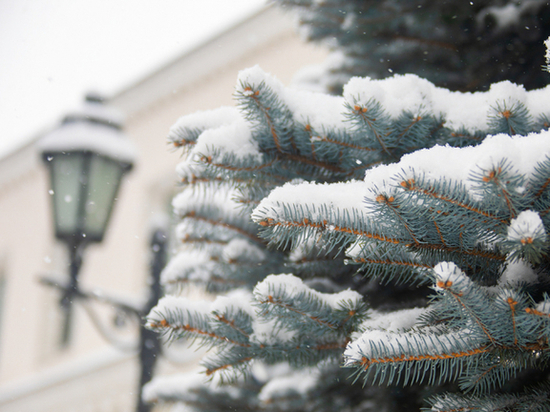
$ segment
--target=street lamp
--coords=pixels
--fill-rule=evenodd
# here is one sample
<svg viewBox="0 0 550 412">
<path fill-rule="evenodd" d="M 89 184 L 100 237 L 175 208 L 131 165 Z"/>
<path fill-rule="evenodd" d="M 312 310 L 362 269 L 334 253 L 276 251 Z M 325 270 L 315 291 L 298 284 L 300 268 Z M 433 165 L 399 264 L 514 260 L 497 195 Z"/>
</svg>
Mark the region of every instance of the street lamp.
<svg viewBox="0 0 550 412">
<path fill-rule="evenodd" d="M 160 274 L 166 262 L 167 234 L 163 224 L 156 228 L 151 237 L 151 258 L 150 267 L 151 281 L 148 300 L 142 304 L 133 305 L 102 293 L 86 291 L 78 288 L 78 273 L 82 263 L 83 250 L 90 243 L 102 241 L 116 198 L 123 175 L 132 168 L 135 155 L 134 147 L 122 132 L 121 117 L 103 104 L 103 98 L 88 93 L 82 110 L 67 115 L 60 126 L 42 138 L 39 145 L 41 156 L 50 172 L 51 193 L 55 226 L 55 237 L 68 245 L 70 261 L 70 280 L 66 285 L 47 277 L 41 277 L 42 283 L 60 289 L 63 294 L 61 303 L 66 315 L 61 344 L 67 345 L 69 337 L 69 329 L 73 299 L 84 302 L 94 300 L 105 303 L 117 310 L 134 315 L 140 321 L 139 340 L 132 346 L 138 351 L 141 369 L 136 410 L 140 412 L 148 412 L 151 408 L 141 400 L 143 385 L 150 380 L 160 349 L 160 344 L 155 333 L 145 328 L 142 320 L 157 303 L 161 295 Z M 102 325 L 94 321 L 102 335 L 113 344 L 119 343 L 106 333 Z M 95 317 L 88 308 L 93 321 Z"/>
<path fill-rule="evenodd" d="M 55 236 L 68 246 L 70 261 L 70 281 L 61 302 L 65 312 L 65 325 L 62 340 L 63 345 L 68 343 L 71 312 L 70 308 L 72 299 L 78 293 L 78 275 L 82 262 L 83 250 L 87 244 L 102 241 L 112 210 L 123 175 L 132 168 L 135 150 L 123 133 L 121 119 L 113 110 L 103 105 L 103 99 L 93 94 L 88 94 L 83 109 L 67 115 L 60 126 L 42 138 L 39 145 L 42 157 L 50 172 L 51 194 L 55 226 Z"/>
</svg>

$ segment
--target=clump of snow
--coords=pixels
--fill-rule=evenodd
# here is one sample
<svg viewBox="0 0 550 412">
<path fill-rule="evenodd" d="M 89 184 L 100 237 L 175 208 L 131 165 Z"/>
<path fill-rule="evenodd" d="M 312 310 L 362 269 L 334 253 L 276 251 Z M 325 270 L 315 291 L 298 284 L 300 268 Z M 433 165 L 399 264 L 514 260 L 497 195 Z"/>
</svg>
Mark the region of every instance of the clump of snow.
<svg viewBox="0 0 550 412">
<path fill-rule="evenodd" d="M 237 108 L 228 106 L 223 106 L 213 110 L 200 111 L 180 117 L 170 129 L 168 136 L 169 141 L 176 142 L 186 138 L 187 131 L 213 129 L 217 128 L 221 126 L 233 123 L 240 118 L 240 114 Z"/>
<path fill-rule="evenodd" d="M 297 263 L 301 261 L 306 258 L 312 250 L 313 250 L 317 243 L 316 239 L 313 237 L 305 237 L 302 241 L 298 243 L 290 253 L 288 257 L 290 262 Z"/>
<path fill-rule="evenodd" d="M 174 212 L 181 216 L 183 216 L 196 211 L 211 204 L 215 204 L 219 209 L 223 209 L 226 213 L 237 212 L 239 205 L 232 199 L 235 192 L 226 187 L 219 187 L 215 190 L 198 190 L 192 186 L 188 186 L 183 189 L 172 201 Z"/>
<path fill-rule="evenodd" d="M 435 288 L 437 290 L 441 290 L 443 289 L 440 285 L 447 287 L 454 286 L 458 286 L 461 288 L 467 288 L 471 281 L 457 265 L 452 262 L 440 262 L 433 268 L 437 280 Z"/>
<path fill-rule="evenodd" d="M 531 210 L 527 210 L 520 213 L 516 218 L 512 220 L 508 228 L 507 235 L 508 240 L 523 242 L 528 241 L 528 239 L 536 239 L 545 242 L 547 238 L 543 222 L 538 213 Z"/>
<path fill-rule="evenodd" d="M 259 65 L 255 65 L 255 66 L 242 70 L 238 74 L 238 79 L 236 89 L 237 92 L 243 93 L 247 87 L 252 85 L 257 87 L 263 84 L 268 85 L 276 95 L 284 88 L 283 84 L 274 77 L 261 69 Z"/>
<path fill-rule="evenodd" d="M 521 260 L 517 260 L 512 262 L 508 262 L 506 268 L 498 281 L 499 285 L 504 286 L 508 285 L 509 286 L 516 287 L 523 284 L 534 284 L 538 282 L 538 276 L 532 267 L 528 263 Z"/>
<path fill-rule="evenodd" d="M 79 109 L 67 115 L 61 125 L 44 136 L 38 143 L 38 149 L 43 152 L 93 151 L 116 160 L 132 163 L 136 157 L 137 153 L 135 147 L 121 130 L 124 116 L 114 108 L 99 102 L 87 100 Z"/>
<path fill-rule="evenodd" d="M 215 263 L 211 260 L 209 255 L 205 251 L 197 250 L 182 250 L 168 262 L 161 275 L 161 283 L 166 286 L 176 282 L 182 278 L 182 274 L 185 274 L 185 277 L 190 280 L 195 279 L 208 279 L 214 267 Z"/>
<path fill-rule="evenodd" d="M 217 296 L 211 306 L 211 310 L 214 312 L 223 313 L 230 311 L 233 309 L 241 310 L 252 318 L 256 319 L 256 314 L 252 306 L 253 296 L 250 291 L 243 289 L 235 289 L 224 295 Z"/>
<path fill-rule="evenodd" d="M 416 115 L 421 111 L 427 111 L 431 114 L 434 110 L 438 110 L 438 106 L 434 104 L 432 96 L 436 88 L 432 83 L 415 75 L 408 74 L 406 75 L 398 75 L 382 80 L 372 79 L 368 77 L 353 77 L 344 87 L 344 97 L 352 106 L 357 105 L 364 107 L 370 102 L 374 100 L 380 103 L 390 117 L 397 118 L 405 109 Z"/>
<path fill-rule="evenodd" d="M 204 378 L 198 370 L 192 373 L 188 373 L 173 375 L 156 377 L 150 382 L 145 385 L 143 389 L 143 399 L 147 402 L 154 402 L 162 397 L 178 396 L 182 389 L 187 389 L 195 386 L 199 386 L 203 385 Z"/>
<path fill-rule="evenodd" d="M 282 327 L 279 319 L 274 319 L 268 320 L 257 318 L 253 323 L 252 327 L 254 332 L 250 337 L 251 342 L 256 342 L 261 345 L 274 345 L 291 341 L 297 334 L 297 331 L 292 330 Z"/>
<path fill-rule="evenodd" d="M 364 108 L 371 101 L 377 101 L 391 118 L 395 119 L 405 111 L 409 111 L 414 115 L 422 115 L 426 113 L 443 117 L 446 126 L 454 130 L 464 129 L 472 133 L 478 130 L 486 130 L 494 108 L 499 105 L 508 107 L 520 103 L 525 105 L 528 110 L 534 114 L 548 111 L 548 103 L 544 101 L 541 108 L 538 98 L 533 101 L 529 99 L 530 94 L 523 87 L 507 81 L 500 82 L 492 85 L 489 91 L 472 93 L 453 92 L 443 88 L 439 88 L 428 81 L 412 74 L 398 75 L 385 79 L 375 79 L 354 77 L 344 86 L 344 97 L 352 106 L 357 105 Z"/>
<path fill-rule="evenodd" d="M 160 322 L 162 319 L 177 316 L 177 322 L 172 326 L 179 326 L 189 323 L 190 316 L 195 312 L 206 314 L 210 314 L 212 302 L 204 300 L 191 300 L 187 298 L 168 295 L 159 300 L 158 304 L 152 309 L 148 316 L 148 323 Z M 176 321 L 175 317 L 173 320 Z"/>
<path fill-rule="evenodd" d="M 319 292 L 309 288 L 300 278 L 290 274 L 280 274 L 278 275 L 269 275 L 261 282 L 256 285 L 253 292 L 257 300 L 262 300 L 266 297 L 271 295 L 280 293 L 284 291 L 285 295 L 292 298 L 301 294 L 310 294 L 335 309 L 339 309 L 344 301 L 361 302 L 363 297 L 357 292 L 349 289 L 333 294 Z"/>
<path fill-rule="evenodd" d="M 298 394 L 304 396 L 317 385 L 320 373 L 318 369 L 306 368 L 303 370 L 295 371 L 293 373 L 271 379 L 267 384 L 263 386 L 258 396 L 260 401 L 268 404 L 273 400 L 277 398 L 284 398 L 289 396 Z"/>
<path fill-rule="evenodd" d="M 144 386 L 143 393 L 143 399 L 147 402 L 154 402 L 160 399 L 177 399 L 183 393 L 194 393 L 201 388 L 206 388 L 211 392 L 222 394 L 234 399 L 240 398 L 241 392 L 233 386 L 220 386 L 208 381 L 202 370 L 194 370 L 189 372 L 156 377 Z M 187 411 L 186 408 L 180 411 Z"/>
<path fill-rule="evenodd" d="M 260 263 L 264 261 L 266 257 L 265 250 L 254 244 L 246 240 L 237 238 L 232 240 L 223 248 L 222 255 L 224 260 L 230 263 L 234 261 L 244 260 L 250 263 Z"/>
<path fill-rule="evenodd" d="M 321 206 L 331 209 L 340 209 L 355 207 L 359 211 L 363 210 L 364 197 L 366 193 L 364 183 L 359 181 L 352 181 L 352 182 L 328 184 L 324 183 L 320 184 L 311 182 L 306 182 L 298 185 L 289 183 L 276 188 L 265 198 L 261 202 L 252 213 L 251 217 L 253 221 L 258 222 L 265 218 L 267 214 L 272 218 L 279 218 L 283 220 L 288 215 L 285 210 L 285 204 L 288 204 L 288 200 L 292 198 L 292 204 L 304 206 L 311 205 L 309 209 L 310 214 L 307 218 L 313 220 L 322 220 L 326 218 L 326 211 Z"/>
<path fill-rule="evenodd" d="M 121 131 L 103 124 L 87 122 L 74 122 L 65 124 L 44 136 L 37 144 L 39 150 L 46 153 L 57 152 L 88 151 L 95 152 L 122 162 L 132 163 L 137 156 L 137 152 L 134 145 L 130 141 Z"/>
<path fill-rule="evenodd" d="M 249 122 L 240 119 L 231 123 L 222 125 L 215 128 L 206 129 L 200 136 L 192 150 L 193 153 L 199 156 L 212 156 L 211 162 L 216 163 L 222 161 L 223 154 L 230 153 L 238 159 L 248 158 L 253 157 L 257 162 L 261 162 L 263 155 L 259 150 L 256 141 L 252 139 L 252 135 Z"/>
<path fill-rule="evenodd" d="M 544 42 L 544 43 L 546 47 L 546 51 L 545 56 L 546 64 L 549 65 L 550 65 L 550 37 L 548 37 Z"/>
<path fill-rule="evenodd" d="M 536 310 L 543 313 L 548 314 L 550 314 L 550 302 L 549 300 L 545 300 L 543 301 L 538 303 L 535 307 Z"/>
<path fill-rule="evenodd" d="M 360 327 L 361 330 L 383 330 L 389 332 L 398 332 L 410 329 L 415 325 L 422 314 L 426 313 L 427 309 L 425 308 L 413 308 L 409 309 L 401 310 L 390 312 L 383 312 L 369 311 L 369 318 L 363 322 Z"/>
<path fill-rule="evenodd" d="M 519 19 L 521 14 L 521 10 L 519 6 L 514 4 L 508 4 L 504 6 L 491 6 L 484 9 L 476 16 L 476 22 L 479 27 L 486 27 L 485 18 L 489 15 L 495 18 L 497 28 L 505 28 L 519 24 Z"/>
<path fill-rule="evenodd" d="M 481 170 L 490 170 L 498 165 L 502 160 L 506 160 L 514 166 L 518 173 L 528 176 L 532 174 L 536 165 L 550 155 L 550 132 L 545 131 L 538 133 L 531 133 L 526 136 L 511 136 L 503 134 L 488 137 L 478 146 L 458 148 L 447 146 L 437 146 L 427 149 L 423 149 L 403 156 L 398 163 L 379 166 L 367 171 L 364 178 L 368 188 L 381 190 L 386 186 L 395 185 L 394 177 L 400 175 L 404 178 L 413 178 L 413 171 L 418 174 L 423 174 L 427 179 L 435 181 L 443 180 L 461 182 L 470 190 L 475 183 L 472 178 L 472 173 Z"/>
<path fill-rule="evenodd" d="M 64 122 L 70 122 L 84 119 L 96 121 L 113 126 L 114 127 L 121 128 L 124 122 L 124 114 L 116 108 L 104 103 L 102 99 L 98 101 L 94 100 L 94 93 L 92 93 L 87 95 L 86 100 L 75 110 L 67 114 L 64 119 Z M 90 101 L 89 97 L 93 97 Z"/>
<path fill-rule="evenodd" d="M 328 129 L 340 129 L 344 127 L 345 119 L 343 115 L 344 107 L 344 101 L 343 97 L 333 96 L 323 93 L 288 88 L 284 87 L 282 83 L 269 74 L 264 72 L 259 66 L 254 66 L 239 73 L 237 90 L 246 95 L 251 96 L 255 91 L 245 87 L 259 87 L 261 84 L 269 87 L 277 96 L 290 110 L 295 121 L 308 125 L 314 130 L 321 132 Z"/>
</svg>

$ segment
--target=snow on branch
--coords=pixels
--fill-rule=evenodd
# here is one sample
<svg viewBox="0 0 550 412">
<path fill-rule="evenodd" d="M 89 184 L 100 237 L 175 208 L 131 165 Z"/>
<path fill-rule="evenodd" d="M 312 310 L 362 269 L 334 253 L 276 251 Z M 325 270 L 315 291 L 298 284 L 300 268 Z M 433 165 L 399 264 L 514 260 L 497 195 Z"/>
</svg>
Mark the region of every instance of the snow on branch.
<svg viewBox="0 0 550 412">
<path fill-rule="evenodd" d="M 497 276 L 503 264 L 518 254 L 507 257 L 506 251 L 514 251 L 513 240 L 505 231 L 525 226 L 516 220 L 516 213 L 523 212 L 522 220 L 532 215 L 522 210 L 527 206 L 534 206 L 539 191 L 547 189 L 530 183 L 541 179 L 541 173 L 550 173 L 550 169 L 544 169 L 550 152 L 549 131 L 522 137 L 499 135 L 488 138 L 480 145 L 475 147 L 457 148 L 438 146 L 407 155 L 398 163 L 377 167 L 367 172 L 364 181 L 332 184 L 301 183 L 297 185 L 287 184 L 272 191 L 253 212 L 252 219 L 262 226 L 261 235 L 280 246 L 300 244 L 304 239 L 321 236 L 327 243 L 352 245 L 347 254 L 363 269 L 371 268 L 374 275 L 381 274 L 388 280 L 399 267 L 421 273 L 441 260 L 452 260 L 459 264 L 491 269 L 485 276 Z M 534 252 L 522 252 L 533 264 L 546 249 L 545 228 L 539 222 L 537 236 L 527 236 L 517 241 L 524 251 L 537 239 L 539 255 Z M 514 166 L 504 168 L 503 162 Z M 403 275 L 404 281 L 413 275 Z M 544 209 L 538 213 L 546 214 Z"/>
</svg>

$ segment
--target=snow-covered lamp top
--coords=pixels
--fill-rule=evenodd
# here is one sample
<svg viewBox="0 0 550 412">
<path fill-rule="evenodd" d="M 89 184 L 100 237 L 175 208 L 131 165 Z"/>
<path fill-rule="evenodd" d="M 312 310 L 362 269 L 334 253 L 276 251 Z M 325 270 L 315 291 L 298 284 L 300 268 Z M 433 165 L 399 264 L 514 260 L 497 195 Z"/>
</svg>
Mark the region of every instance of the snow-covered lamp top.
<svg viewBox="0 0 550 412">
<path fill-rule="evenodd" d="M 82 107 L 65 116 L 62 125 L 44 136 L 38 143 L 39 150 L 43 153 L 81 151 L 87 151 L 94 152 L 124 163 L 132 164 L 136 156 L 136 151 L 134 146 L 122 131 L 123 115 L 117 110 L 102 103 L 104 99 L 94 93 L 89 93 Z"/>
</svg>

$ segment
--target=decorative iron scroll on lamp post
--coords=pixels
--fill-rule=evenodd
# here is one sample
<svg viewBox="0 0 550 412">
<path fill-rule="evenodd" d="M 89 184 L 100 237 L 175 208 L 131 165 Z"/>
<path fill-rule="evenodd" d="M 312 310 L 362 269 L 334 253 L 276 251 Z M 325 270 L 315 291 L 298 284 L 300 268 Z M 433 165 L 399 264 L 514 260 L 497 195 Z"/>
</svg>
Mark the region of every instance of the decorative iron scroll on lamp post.
<svg viewBox="0 0 550 412">
<path fill-rule="evenodd" d="M 135 342 L 135 349 L 139 349 L 141 369 L 140 388 L 150 379 L 157 354 L 161 351 L 159 342 L 142 324 L 142 319 L 156 303 L 160 296 L 160 272 L 165 263 L 166 232 L 159 228 L 152 234 L 151 245 L 152 256 L 151 271 L 152 279 L 148 301 L 140 306 L 135 306 L 98 294 L 81 290 L 78 283 L 78 274 L 83 261 L 83 252 L 88 244 L 102 242 L 123 176 L 132 169 L 135 151 L 133 146 L 123 133 L 121 117 L 105 105 L 102 98 L 93 94 L 87 94 L 83 110 L 67 115 L 60 126 L 43 137 L 39 143 L 41 156 L 49 171 L 56 238 L 68 246 L 70 262 L 69 280 L 65 285 L 48 277 L 41 277 L 42 283 L 58 288 L 62 291 L 61 305 L 64 311 L 63 345 L 68 345 L 72 308 L 75 301 L 93 300 L 106 301 L 117 309 L 136 316 L 141 325 L 139 342 Z M 149 407 L 139 397 L 137 411 L 141 412 L 148 411 Z"/>
</svg>

